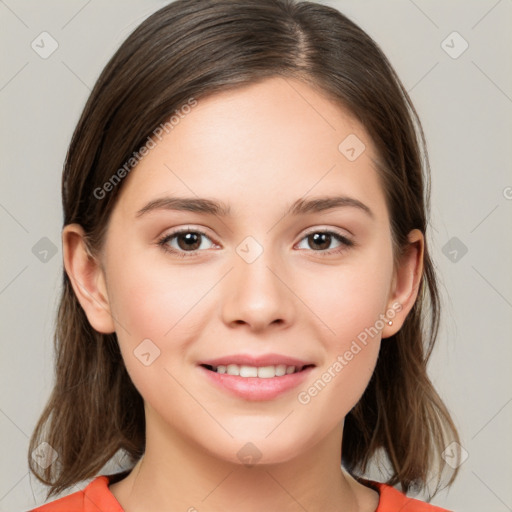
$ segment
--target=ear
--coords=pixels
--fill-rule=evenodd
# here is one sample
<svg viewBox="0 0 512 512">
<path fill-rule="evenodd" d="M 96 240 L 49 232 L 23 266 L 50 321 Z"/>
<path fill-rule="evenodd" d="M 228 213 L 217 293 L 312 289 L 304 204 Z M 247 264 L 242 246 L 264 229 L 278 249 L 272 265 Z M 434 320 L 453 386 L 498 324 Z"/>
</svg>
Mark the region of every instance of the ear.
<svg viewBox="0 0 512 512">
<path fill-rule="evenodd" d="M 413 229 L 408 236 L 409 244 L 397 265 L 395 270 L 388 300 L 388 307 L 386 316 L 393 322 L 391 326 L 386 324 L 382 332 L 382 338 L 387 338 L 397 333 L 402 326 L 408 314 L 416 301 L 423 272 L 424 242 L 424 237 L 422 232 L 417 229 Z M 390 315 L 391 311 L 395 312 L 394 318 Z"/>
<path fill-rule="evenodd" d="M 115 327 L 109 304 L 105 278 L 103 270 L 97 258 L 93 257 L 88 247 L 83 228 L 77 224 L 69 224 L 64 227 L 62 235 L 64 265 L 76 296 L 82 307 L 91 325 L 96 331 L 106 334 L 115 332 Z"/>
</svg>

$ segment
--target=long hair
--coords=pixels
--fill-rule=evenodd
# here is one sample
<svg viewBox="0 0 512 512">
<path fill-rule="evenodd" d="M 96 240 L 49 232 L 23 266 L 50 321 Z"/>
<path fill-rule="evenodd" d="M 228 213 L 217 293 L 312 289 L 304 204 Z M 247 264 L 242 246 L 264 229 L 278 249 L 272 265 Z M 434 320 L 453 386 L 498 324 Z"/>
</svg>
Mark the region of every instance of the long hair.
<svg viewBox="0 0 512 512">
<path fill-rule="evenodd" d="M 407 234 L 414 228 L 426 234 L 429 210 L 430 172 L 424 134 L 417 113 L 399 78 L 378 45 L 359 27 L 333 8 L 307 1 L 283 0 L 177 0 L 148 17 L 125 41 L 105 67 L 91 93 L 73 135 L 63 168 L 62 189 L 64 224 L 77 223 L 83 226 L 92 255 L 101 248 L 109 218 L 123 185 L 122 179 L 112 185 L 112 180 L 158 127 L 190 100 L 277 76 L 302 80 L 342 105 L 364 126 L 376 148 L 378 170 L 391 220 L 394 257 L 397 261 L 408 243 Z M 32 436 L 29 449 L 29 467 L 39 480 L 50 487 L 49 497 L 95 475 L 120 449 L 134 464 L 144 454 L 145 426 L 143 401 L 125 369 L 115 334 L 103 335 L 92 329 L 75 295 L 65 271 L 54 342 L 56 360 L 54 388 Z M 432 472 L 442 473 L 441 453 L 450 441 L 459 439 L 451 417 L 427 375 L 427 363 L 438 333 L 440 305 L 434 267 L 426 243 L 419 295 L 401 330 L 382 344 L 375 371 L 361 399 L 346 417 L 343 436 L 343 464 L 352 474 L 362 476 L 381 451 L 389 462 L 388 484 L 400 484 L 405 492 L 412 487 L 425 488 Z M 34 462 L 30 454 L 42 442 L 46 442 L 59 454 L 56 462 L 44 468 Z M 110 182 L 109 194 L 98 193 Z"/>
</svg>

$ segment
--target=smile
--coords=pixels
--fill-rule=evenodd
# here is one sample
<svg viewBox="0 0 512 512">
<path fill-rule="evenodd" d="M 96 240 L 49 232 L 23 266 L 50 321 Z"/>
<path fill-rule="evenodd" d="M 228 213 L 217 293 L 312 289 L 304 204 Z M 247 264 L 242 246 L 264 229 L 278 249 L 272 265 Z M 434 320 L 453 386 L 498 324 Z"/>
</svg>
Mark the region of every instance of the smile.
<svg viewBox="0 0 512 512">
<path fill-rule="evenodd" d="M 221 392 L 246 400 L 255 401 L 266 401 L 273 400 L 302 385 L 315 368 L 314 363 L 301 366 L 279 364 L 275 365 L 255 366 L 233 364 L 209 365 L 204 363 L 196 366 L 208 382 Z"/>
<path fill-rule="evenodd" d="M 306 368 L 314 365 L 294 366 L 288 366 L 283 364 L 277 365 L 259 366 L 255 366 L 232 364 L 214 366 L 210 365 L 201 365 L 211 371 L 220 374 L 224 374 L 246 378 L 256 377 L 257 378 L 266 379 L 283 376 L 300 372 Z"/>
</svg>

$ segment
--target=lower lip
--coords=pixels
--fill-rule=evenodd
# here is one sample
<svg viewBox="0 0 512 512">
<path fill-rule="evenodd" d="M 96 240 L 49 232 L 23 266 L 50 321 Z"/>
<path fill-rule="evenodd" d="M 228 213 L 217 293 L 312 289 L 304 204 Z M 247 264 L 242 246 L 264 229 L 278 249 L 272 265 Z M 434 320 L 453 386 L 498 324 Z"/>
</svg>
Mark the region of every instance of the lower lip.
<svg viewBox="0 0 512 512">
<path fill-rule="evenodd" d="M 209 370 L 202 366 L 198 366 L 208 379 L 220 388 L 246 400 L 261 401 L 272 400 L 303 383 L 314 367 L 309 367 L 299 372 L 282 376 L 270 378 L 247 377 L 243 377 L 219 373 Z"/>
</svg>

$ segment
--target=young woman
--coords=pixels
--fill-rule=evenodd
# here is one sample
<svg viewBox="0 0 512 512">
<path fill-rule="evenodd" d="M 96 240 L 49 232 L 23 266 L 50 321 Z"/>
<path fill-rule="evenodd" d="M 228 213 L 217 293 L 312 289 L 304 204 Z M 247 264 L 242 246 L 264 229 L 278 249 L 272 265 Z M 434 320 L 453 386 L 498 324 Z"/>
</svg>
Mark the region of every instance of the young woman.
<svg viewBox="0 0 512 512">
<path fill-rule="evenodd" d="M 429 192 L 428 160 L 421 126 L 411 101 L 384 54 L 367 34 L 336 10 L 319 4 L 286 0 L 178 0 L 147 18 L 122 45 L 98 79 L 73 136 L 65 164 L 62 188 L 64 213 L 63 248 L 65 272 L 56 333 L 56 383 L 31 441 L 29 460 L 32 472 L 49 487 L 48 498 L 92 477 L 86 488 L 35 509 L 40 512 L 77 511 L 123 512 L 166 511 L 426 511 L 442 510 L 402 494 L 441 481 L 443 449 L 458 436 L 449 414 L 427 376 L 426 365 L 436 337 L 440 315 L 435 274 L 426 242 Z M 118 452 L 129 456 L 129 469 L 117 474 L 101 474 L 105 465 Z M 369 479 L 368 470 L 376 466 L 386 469 L 385 484 Z"/>
</svg>

